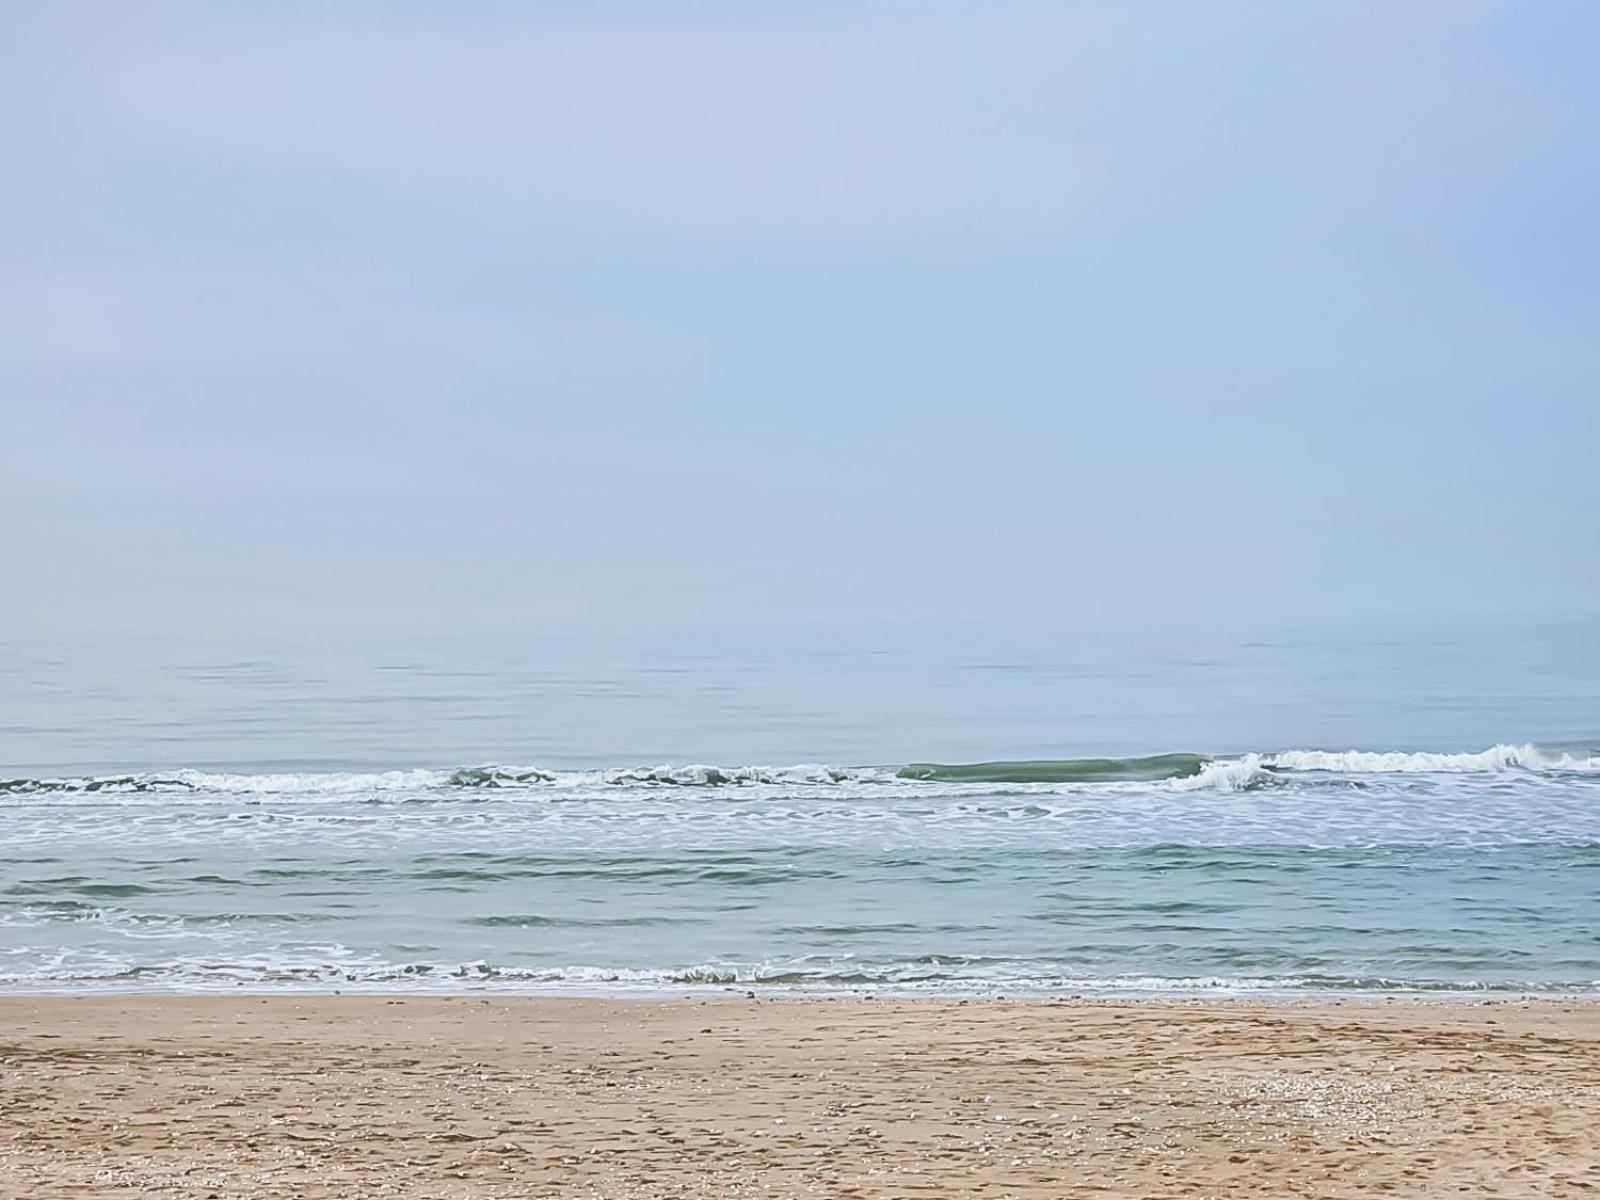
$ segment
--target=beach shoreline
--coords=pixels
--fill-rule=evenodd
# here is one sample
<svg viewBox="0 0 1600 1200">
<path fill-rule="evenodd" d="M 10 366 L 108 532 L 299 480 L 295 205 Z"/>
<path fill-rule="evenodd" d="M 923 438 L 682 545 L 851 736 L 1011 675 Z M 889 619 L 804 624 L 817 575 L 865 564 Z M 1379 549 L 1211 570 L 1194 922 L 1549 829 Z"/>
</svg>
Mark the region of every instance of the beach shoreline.
<svg viewBox="0 0 1600 1200">
<path fill-rule="evenodd" d="M 682 994 L 676 997 L 245 993 L 12 995 L 0 998 L 0 1196 L 343 1197 L 1069 1195 L 1141 1196 L 1593 1195 L 1600 1166 L 1600 1006 L 1591 998 L 1181 997 L 1113 999 L 869 998 Z"/>
</svg>

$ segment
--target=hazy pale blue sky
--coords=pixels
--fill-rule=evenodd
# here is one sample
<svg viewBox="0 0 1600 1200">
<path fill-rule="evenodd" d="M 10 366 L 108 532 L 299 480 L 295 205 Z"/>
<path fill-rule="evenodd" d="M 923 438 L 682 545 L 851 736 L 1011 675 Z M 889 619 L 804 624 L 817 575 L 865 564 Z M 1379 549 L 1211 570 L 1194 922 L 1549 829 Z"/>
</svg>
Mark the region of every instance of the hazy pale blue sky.
<svg viewBox="0 0 1600 1200">
<path fill-rule="evenodd" d="M 354 628 L 817 618 L 1244 615 L 1265 618 L 1593 611 L 1600 602 L 1600 71 L 1600 8 L 1591 3 L 377 4 L 11 3 L 0 9 L 0 613 L 9 626 Z"/>
</svg>

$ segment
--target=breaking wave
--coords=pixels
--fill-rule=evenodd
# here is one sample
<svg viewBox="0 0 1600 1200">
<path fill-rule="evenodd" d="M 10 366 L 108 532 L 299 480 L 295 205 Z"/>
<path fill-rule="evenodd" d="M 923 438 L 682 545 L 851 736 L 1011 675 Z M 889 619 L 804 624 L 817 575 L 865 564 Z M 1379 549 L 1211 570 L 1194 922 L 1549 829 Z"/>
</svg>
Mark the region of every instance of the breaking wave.
<svg viewBox="0 0 1600 1200">
<path fill-rule="evenodd" d="M 1386 751 L 1301 749 L 1222 756 L 1176 753 L 1137 757 L 1002 761 L 959 764 L 913 763 L 898 767 L 844 767 L 821 764 L 724 766 L 705 764 L 633 766 L 581 770 L 485 765 L 446 770 L 406 769 L 370 772 L 212 772 L 188 769 L 130 774 L 0 779 L 0 797 L 145 793 L 203 793 L 215 795 L 329 798 L 552 787 L 629 789 L 953 785 L 992 784 L 1057 786 L 1151 784 L 1179 790 L 1244 790 L 1277 784 L 1299 775 L 1347 779 L 1386 775 L 1517 773 L 1526 776 L 1600 775 L 1600 752 L 1547 749 L 1528 743 L 1498 744 L 1477 752 Z"/>
<path fill-rule="evenodd" d="M 280 962 L 262 954 L 229 961 L 199 960 L 152 965 L 107 962 L 80 970 L 0 971 L 0 988 L 19 991 L 70 989 L 140 990 L 198 992 L 219 989 L 291 987 L 314 992 L 345 988 L 409 994 L 487 991 L 615 995 L 729 991 L 757 993 L 843 995 L 866 992 L 898 995 L 1055 996 L 1320 995 L 1354 993 L 1394 994 L 1592 995 L 1600 985 L 1595 979 L 1458 980 L 1435 977 L 1346 976 L 1316 973 L 1240 975 L 1085 974 L 1052 970 L 1049 964 L 1001 960 L 979 961 L 949 955 L 915 961 L 860 963 L 808 959 L 652 968 L 590 965 L 555 967 L 502 966 L 489 963 Z"/>
</svg>

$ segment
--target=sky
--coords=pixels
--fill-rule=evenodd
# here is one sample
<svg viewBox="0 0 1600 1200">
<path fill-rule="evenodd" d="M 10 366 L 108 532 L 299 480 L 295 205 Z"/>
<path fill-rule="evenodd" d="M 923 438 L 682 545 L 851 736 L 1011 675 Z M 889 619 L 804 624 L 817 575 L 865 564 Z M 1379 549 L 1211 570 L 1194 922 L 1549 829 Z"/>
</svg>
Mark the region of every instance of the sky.
<svg viewBox="0 0 1600 1200">
<path fill-rule="evenodd" d="M 7 630 L 618 628 L 679 621 L 1332 619 L 1593 613 L 1600 603 L 1600 143 L 1600 9 L 1588 2 L 990 3 L 101 4 L 13 0 L 0 8 L 0 608 Z"/>
</svg>

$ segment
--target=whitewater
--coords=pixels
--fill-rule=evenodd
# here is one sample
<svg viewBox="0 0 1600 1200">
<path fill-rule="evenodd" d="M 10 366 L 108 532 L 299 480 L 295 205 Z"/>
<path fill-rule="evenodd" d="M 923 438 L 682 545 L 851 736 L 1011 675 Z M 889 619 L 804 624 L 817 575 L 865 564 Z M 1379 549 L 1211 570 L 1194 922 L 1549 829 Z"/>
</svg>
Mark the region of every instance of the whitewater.
<svg viewBox="0 0 1600 1200">
<path fill-rule="evenodd" d="M 1245 753 L 876 765 L 622 765 L 581 769 L 496 765 L 356 771 L 223 771 L 186 768 L 0 779 L 6 838 L 0 857 L 0 987 L 16 990 L 279 988 L 634 991 L 742 989 L 970 993 L 1377 992 L 1585 993 L 1599 990 L 1600 753 L 1594 745 L 1503 743 L 1472 751 L 1288 749 Z"/>
<path fill-rule="evenodd" d="M 914 764 L 898 767 L 843 767 L 820 764 L 725 766 L 702 764 L 640 766 L 578 770 L 486 765 L 445 770 L 411 769 L 370 772 L 237 773 L 189 769 L 86 777 L 0 778 L 0 795 L 187 791 L 201 797 L 246 794 L 290 796 L 409 794 L 447 788 L 568 787 L 747 787 L 757 785 L 868 785 L 906 782 L 1061 785 L 1133 781 L 1161 782 L 1180 790 L 1206 789 L 1239 790 L 1300 774 L 1352 777 L 1389 774 L 1520 772 L 1532 774 L 1600 773 L 1600 754 L 1523 745 L 1497 744 L 1478 753 L 1296 750 L 1215 757 L 1177 753 L 1119 759 L 1076 759 L 960 764 Z"/>
</svg>

